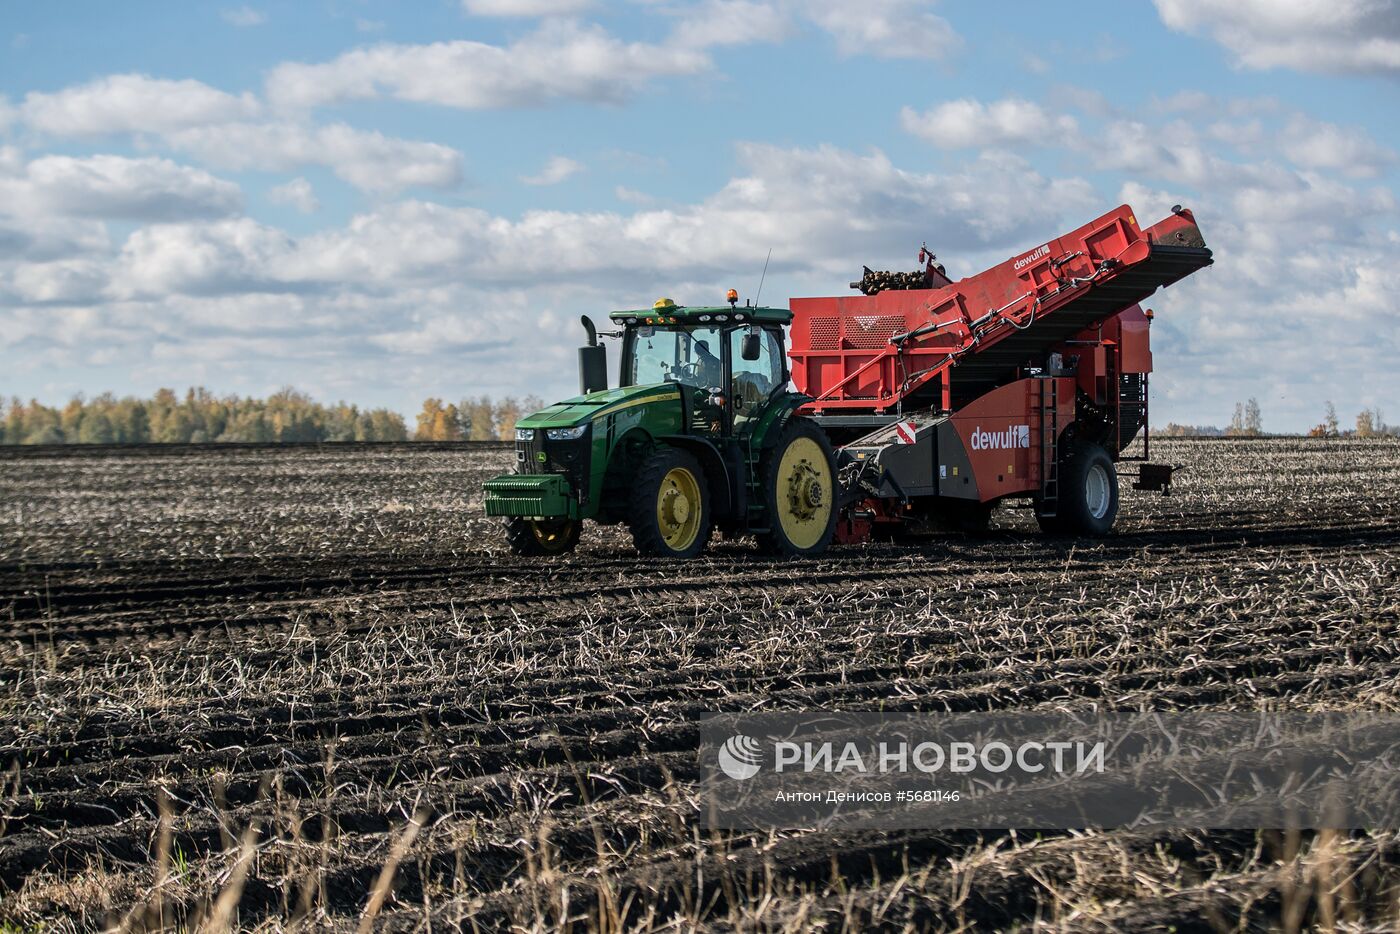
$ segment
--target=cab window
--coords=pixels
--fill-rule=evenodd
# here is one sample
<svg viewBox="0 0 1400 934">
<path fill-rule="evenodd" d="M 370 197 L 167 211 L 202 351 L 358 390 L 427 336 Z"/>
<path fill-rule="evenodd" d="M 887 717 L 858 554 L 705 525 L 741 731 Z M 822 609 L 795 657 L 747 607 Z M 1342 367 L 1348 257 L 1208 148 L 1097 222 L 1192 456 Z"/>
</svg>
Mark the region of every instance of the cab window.
<svg viewBox="0 0 1400 934">
<path fill-rule="evenodd" d="M 759 405 L 785 381 L 781 345 L 770 330 L 765 329 L 760 332 L 760 353 L 757 360 L 744 360 L 741 354 L 743 340 L 748 328 L 737 328 L 730 333 L 730 341 L 732 373 L 732 392 L 739 415 L 747 414 L 747 410 Z"/>
<path fill-rule="evenodd" d="M 678 382 L 702 389 L 710 389 L 722 386 L 721 341 L 724 337 L 717 327 L 673 329 L 641 327 L 634 332 L 628 371 L 628 385 L 644 385 L 667 382 Z"/>
</svg>

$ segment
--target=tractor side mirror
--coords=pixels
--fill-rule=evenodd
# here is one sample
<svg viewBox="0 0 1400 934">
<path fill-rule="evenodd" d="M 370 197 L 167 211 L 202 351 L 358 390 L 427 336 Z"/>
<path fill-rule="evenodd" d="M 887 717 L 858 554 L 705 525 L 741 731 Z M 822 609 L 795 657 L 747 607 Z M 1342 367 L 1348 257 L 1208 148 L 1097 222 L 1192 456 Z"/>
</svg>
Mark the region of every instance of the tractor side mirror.
<svg viewBox="0 0 1400 934">
<path fill-rule="evenodd" d="M 606 347 L 598 343 L 594 325 L 587 316 L 583 316 L 582 321 L 588 337 L 588 344 L 578 349 L 580 381 L 580 390 L 583 395 L 608 389 Z"/>
<path fill-rule="evenodd" d="M 741 358 L 746 361 L 755 361 L 761 358 L 761 336 L 757 329 L 749 328 L 743 336 L 741 344 Z"/>
</svg>

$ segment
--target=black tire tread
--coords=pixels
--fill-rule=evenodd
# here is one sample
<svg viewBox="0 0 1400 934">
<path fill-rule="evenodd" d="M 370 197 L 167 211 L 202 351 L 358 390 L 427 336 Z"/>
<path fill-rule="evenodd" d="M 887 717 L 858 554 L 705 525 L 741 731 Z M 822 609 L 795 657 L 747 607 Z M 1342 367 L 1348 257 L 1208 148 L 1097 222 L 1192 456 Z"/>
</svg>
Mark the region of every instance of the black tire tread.
<svg viewBox="0 0 1400 934">
<path fill-rule="evenodd" d="M 1119 493 L 1116 470 L 1107 452 L 1099 445 L 1088 442 L 1079 442 L 1066 451 L 1059 468 L 1060 495 L 1055 516 L 1045 516 L 1037 508 L 1036 519 L 1045 534 L 1093 537 L 1102 537 L 1111 531 L 1119 505 Z M 1084 498 L 1084 480 L 1090 466 L 1097 461 L 1102 462 L 1108 474 L 1111 496 L 1110 507 L 1104 519 L 1096 520 L 1089 514 Z"/>
<path fill-rule="evenodd" d="M 653 452 L 643 463 L 633 481 L 628 510 L 628 524 L 635 548 L 643 555 L 686 558 L 693 557 L 704 551 L 712 532 L 711 509 L 709 491 L 703 470 L 694 456 L 681 449 L 666 447 Z M 675 552 L 667 545 L 655 520 L 657 493 L 664 478 L 669 471 L 678 466 L 690 470 L 697 479 L 701 497 L 701 526 L 694 543 L 683 552 Z"/>
</svg>

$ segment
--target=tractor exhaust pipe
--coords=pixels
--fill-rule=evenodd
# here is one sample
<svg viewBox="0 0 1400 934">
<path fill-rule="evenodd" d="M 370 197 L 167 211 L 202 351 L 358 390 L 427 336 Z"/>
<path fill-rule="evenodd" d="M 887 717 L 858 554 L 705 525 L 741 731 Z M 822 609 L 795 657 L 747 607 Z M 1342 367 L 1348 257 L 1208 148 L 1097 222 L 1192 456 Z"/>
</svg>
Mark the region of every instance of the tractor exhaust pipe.
<svg viewBox="0 0 1400 934">
<path fill-rule="evenodd" d="M 608 389 L 606 347 L 598 343 L 596 327 L 589 317 L 585 315 L 580 318 L 587 335 L 587 344 L 578 350 L 580 381 L 580 390 L 583 395 Z"/>
</svg>

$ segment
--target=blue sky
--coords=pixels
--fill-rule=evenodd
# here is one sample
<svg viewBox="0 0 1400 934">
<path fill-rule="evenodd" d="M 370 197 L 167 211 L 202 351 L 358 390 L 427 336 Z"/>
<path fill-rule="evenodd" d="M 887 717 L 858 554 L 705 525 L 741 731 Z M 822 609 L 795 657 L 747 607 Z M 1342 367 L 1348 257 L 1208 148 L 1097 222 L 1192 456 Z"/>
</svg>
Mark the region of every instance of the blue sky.
<svg viewBox="0 0 1400 934">
<path fill-rule="evenodd" d="M 1331 398 L 1344 417 L 1374 405 L 1396 416 L 1400 133 L 1400 12 L 1391 1 L 1214 0 L 1020 5 L 830 0 L 439 0 L 416 4 L 339 1 L 231 4 L 0 4 L 0 394 L 60 401 L 77 392 L 149 393 L 161 385 L 260 394 L 291 384 L 321 397 L 414 411 L 424 397 L 571 392 L 577 314 L 646 304 L 662 293 L 691 305 L 717 301 L 730 285 L 751 296 L 769 248 L 774 256 L 763 298 L 843 293 L 862 265 L 910 268 L 925 239 L 955 275 L 969 274 L 1128 200 L 1148 223 L 1179 202 L 1195 208 L 1218 265 L 1157 297 L 1154 422 L 1225 423 L 1236 401 L 1257 396 L 1268 429 L 1306 430 Z"/>
</svg>

